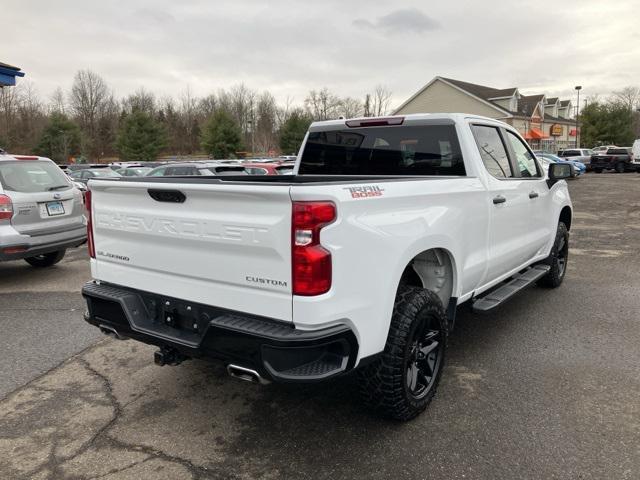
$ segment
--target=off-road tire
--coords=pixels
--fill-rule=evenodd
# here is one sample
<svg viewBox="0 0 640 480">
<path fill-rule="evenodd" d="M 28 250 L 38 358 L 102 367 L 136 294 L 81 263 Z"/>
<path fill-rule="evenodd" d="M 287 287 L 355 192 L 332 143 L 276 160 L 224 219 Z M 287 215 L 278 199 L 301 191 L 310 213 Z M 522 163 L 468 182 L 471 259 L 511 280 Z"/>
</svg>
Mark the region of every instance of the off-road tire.
<svg viewBox="0 0 640 480">
<path fill-rule="evenodd" d="M 424 411 L 435 395 L 444 366 L 448 331 L 447 317 L 441 301 L 437 295 L 431 291 L 414 287 L 400 286 L 393 311 L 390 329 L 384 350 L 374 362 L 360 369 L 358 373 L 360 390 L 364 404 L 381 416 L 402 421 L 410 420 Z M 432 326 L 436 325 L 440 328 L 438 357 L 430 382 L 422 396 L 418 398 L 411 394 L 408 385 L 408 377 L 411 359 L 415 351 L 414 344 L 415 336 L 425 329 L 425 325 Z"/>
<path fill-rule="evenodd" d="M 40 268 L 49 267 L 56 264 L 62 260 L 65 256 L 66 250 L 61 250 L 49 253 L 27 258 L 24 260 L 31 265 Z"/>
<path fill-rule="evenodd" d="M 553 247 L 549 256 L 544 262 L 552 267 L 549 272 L 536 283 L 540 286 L 550 288 L 556 288 L 560 286 L 565 276 L 568 263 L 569 243 L 569 233 L 566 226 L 563 222 L 559 222 Z M 561 265 L 561 258 L 564 258 L 564 266 Z"/>
</svg>

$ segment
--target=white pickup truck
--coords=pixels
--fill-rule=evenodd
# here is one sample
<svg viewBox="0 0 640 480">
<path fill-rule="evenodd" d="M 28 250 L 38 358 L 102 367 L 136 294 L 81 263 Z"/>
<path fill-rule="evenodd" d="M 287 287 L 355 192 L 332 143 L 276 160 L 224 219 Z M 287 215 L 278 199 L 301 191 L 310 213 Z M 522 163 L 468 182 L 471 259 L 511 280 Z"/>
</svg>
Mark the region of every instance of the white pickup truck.
<svg viewBox="0 0 640 480">
<path fill-rule="evenodd" d="M 187 358 L 221 359 L 232 376 L 257 382 L 317 382 L 358 369 L 365 403 L 385 416 L 407 421 L 424 410 L 434 395 L 443 369 L 448 331 L 452 330 L 457 306 L 469 301 L 475 311 L 488 311 L 533 282 L 549 287 L 560 286 L 566 271 L 572 208 L 565 179 L 574 174 L 569 164 L 551 164 L 546 176 L 530 149 L 512 127 L 492 119 L 461 114 L 422 114 L 414 115 L 319 122 L 312 124 L 299 154 L 293 176 L 165 177 L 98 179 L 89 181 L 89 247 L 93 280 L 82 289 L 88 305 L 86 320 L 116 338 L 131 338 L 160 347 L 155 356 L 156 364 L 176 364 Z"/>
</svg>

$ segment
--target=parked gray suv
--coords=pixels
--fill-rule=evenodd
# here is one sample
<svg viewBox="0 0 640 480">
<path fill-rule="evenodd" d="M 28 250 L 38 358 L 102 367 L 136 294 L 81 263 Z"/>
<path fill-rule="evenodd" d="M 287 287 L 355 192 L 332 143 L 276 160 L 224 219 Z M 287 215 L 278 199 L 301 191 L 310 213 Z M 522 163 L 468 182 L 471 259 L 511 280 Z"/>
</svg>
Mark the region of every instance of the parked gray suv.
<svg viewBox="0 0 640 480">
<path fill-rule="evenodd" d="M 11 155 L 0 152 L 0 261 L 23 259 L 33 266 L 46 267 L 58 263 L 64 256 L 67 248 L 79 246 L 86 241 L 86 222 L 82 194 L 53 161 L 42 157 Z"/>
</svg>

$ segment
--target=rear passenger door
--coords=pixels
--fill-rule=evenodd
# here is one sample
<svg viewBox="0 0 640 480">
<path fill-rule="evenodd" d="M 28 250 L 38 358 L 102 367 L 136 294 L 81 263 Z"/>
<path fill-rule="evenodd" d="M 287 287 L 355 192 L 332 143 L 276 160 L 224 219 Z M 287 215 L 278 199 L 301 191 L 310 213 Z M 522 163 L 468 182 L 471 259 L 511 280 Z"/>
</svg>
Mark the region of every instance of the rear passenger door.
<svg viewBox="0 0 640 480">
<path fill-rule="evenodd" d="M 513 149 L 508 131 L 496 126 L 475 124 L 471 127 L 484 165 L 487 172 L 487 201 L 490 205 L 488 263 L 486 278 L 483 283 L 487 283 L 519 267 L 534 255 L 537 248 L 530 231 L 531 200 L 529 194 L 533 185 L 522 177 L 514 161 Z"/>
</svg>

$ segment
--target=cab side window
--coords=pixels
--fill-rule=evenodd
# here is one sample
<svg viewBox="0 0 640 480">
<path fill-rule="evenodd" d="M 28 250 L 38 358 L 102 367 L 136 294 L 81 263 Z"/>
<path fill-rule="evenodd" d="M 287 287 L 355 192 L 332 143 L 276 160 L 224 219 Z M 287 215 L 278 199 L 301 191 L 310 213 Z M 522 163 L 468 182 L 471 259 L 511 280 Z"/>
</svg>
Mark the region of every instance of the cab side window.
<svg viewBox="0 0 640 480">
<path fill-rule="evenodd" d="M 534 156 L 527 147 L 516 135 L 509 131 L 506 131 L 506 136 L 512 147 L 515 156 L 516 164 L 521 176 L 526 178 L 535 177 L 541 177 L 540 173 L 538 170 Z"/>
<path fill-rule="evenodd" d="M 509 160 L 505 146 L 502 141 L 501 137 L 497 128 L 495 127 L 480 125 L 472 125 L 471 128 L 477 144 L 484 166 L 491 175 L 497 178 L 513 178 L 514 176 Z"/>
</svg>

